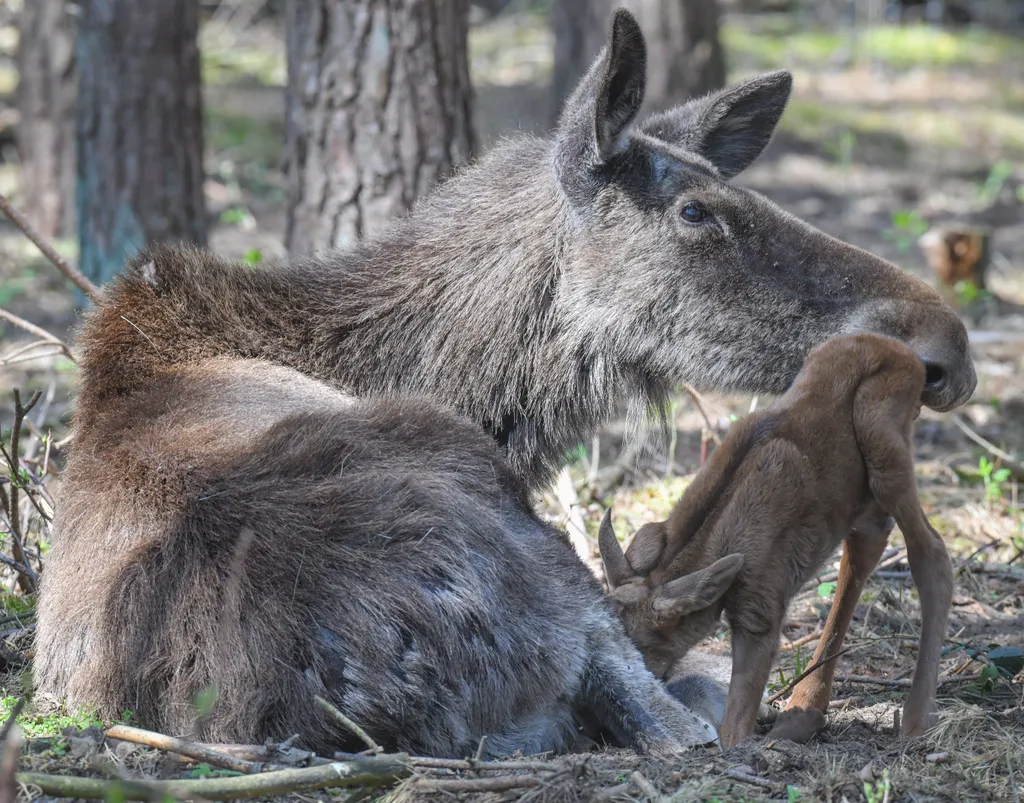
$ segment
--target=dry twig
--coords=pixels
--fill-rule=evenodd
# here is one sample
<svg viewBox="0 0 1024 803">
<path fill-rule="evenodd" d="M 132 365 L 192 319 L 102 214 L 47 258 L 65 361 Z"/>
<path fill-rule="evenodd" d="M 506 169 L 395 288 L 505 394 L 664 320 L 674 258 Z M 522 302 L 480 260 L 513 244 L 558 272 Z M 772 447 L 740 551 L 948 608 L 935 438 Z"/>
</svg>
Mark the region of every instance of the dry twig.
<svg viewBox="0 0 1024 803">
<path fill-rule="evenodd" d="M 411 773 L 405 753 L 381 756 L 369 756 L 346 762 L 337 761 L 318 766 L 223 778 L 205 778 L 196 780 L 143 782 L 139 781 L 113 780 L 54 775 L 30 772 L 18 773 L 17 779 L 20 783 L 39 788 L 46 795 L 87 799 L 112 799 L 118 793 L 123 800 L 148 801 L 156 797 L 168 796 L 183 799 L 229 800 L 285 794 L 316 789 L 350 787 L 377 787 L 389 785 Z"/>
<path fill-rule="evenodd" d="M 780 699 L 790 692 L 797 684 L 805 678 L 825 665 L 834 661 L 843 655 L 856 648 L 857 645 L 851 645 L 813 664 L 791 680 L 781 689 L 768 698 L 767 703 L 769 705 Z"/>
<path fill-rule="evenodd" d="M 1002 461 L 1013 477 L 1019 482 L 1024 482 L 1024 466 L 1011 455 L 993 444 L 980 435 L 967 425 L 960 416 L 953 414 L 950 418 L 958 428 L 971 440 Z"/>
<path fill-rule="evenodd" d="M 838 682 L 881 685 L 898 688 L 910 688 L 912 680 L 908 678 L 904 679 L 894 679 L 857 675 L 836 675 L 834 680 Z M 976 681 L 981 677 L 977 674 L 959 675 L 940 678 L 937 685 L 940 686 L 955 682 Z"/>
<path fill-rule="evenodd" d="M 537 775 L 510 775 L 505 776 L 464 779 L 418 779 L 411 784 L 417 791 L 426 792 L 445 792 L 453 794 L 468 792 L 502 792 L 515 789 L 535 787 L 540 786 L 545 780 Z"/>
<path fill-rule="evenodd" d="M 40 235 L 36 231 L 21 213 L 12 206 L 6 197 L 0 194 L 0 211 L 18 228 L 23 232 L 52 264 L 69 280 L 74 284 L 93 302 L 98 302 L 103 296 L 103 292 L 75 267 L 65 259 Z"/>
<path fill-rule="evenodd" d="M 8 493 L 0 484 L 0 503 L 3 507 L 11 530 L 13 559 L 28 571 L 18 570 L 18 584 L 24 594 L 31 594 L 35 592 L 38 582 L 38 578 L 30 566 L 24 551 L 24 534 L 21 527 L 19 491 L 21 487 L 22 477 L 20 461 L 20 431 L 26 417 L 41 397 L 41 391 L 36 391 L 26 406 L 22 404 L 19 389 L 14 389 L 15 413 L 11 436 L 9 453 L 0 442 L 0 452 L 6 461 L 10 474 L 9 479 L 10 489 Z M 26 489 L 26 496 L 31 499 L 31 495 Z"/>
<path fill-rule="evenodd" d="M 317 695 L 315 699 L 317 704 L 352 733 L 367 745 L 369 749 L 376 753 L 381 753 L 382 749 L 366 732 L 366 731 L 323 697 Z"/>
<path fill-rule="evenodd" d="M 171 737 L 151 731 L 124 725 L 114 725 L 104 733 L 109 738 L 125 741 L 175 753 L 222 768 L 246 774 L 253 774 L 272 769 L 283 769 L 272 765 L 267 766 L 262 763 L 250 761 L 221 753 L 202 745 Z"/>
<path fill-rule="evenodd" d="M 771 791 L 778 791 L 781 787 L 781 785 L 772 781 L 755 776 L 737 769 L 729 769 L 725 771 L 726 777 L 754 786 Z"/>
</svg>

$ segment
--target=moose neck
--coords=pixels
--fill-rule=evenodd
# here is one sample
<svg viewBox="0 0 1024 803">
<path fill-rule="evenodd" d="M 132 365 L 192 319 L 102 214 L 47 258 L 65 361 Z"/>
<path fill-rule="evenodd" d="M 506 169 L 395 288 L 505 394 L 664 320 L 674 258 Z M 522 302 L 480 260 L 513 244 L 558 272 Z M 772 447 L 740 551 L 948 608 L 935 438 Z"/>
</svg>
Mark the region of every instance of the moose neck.
<svg viewBox="0 0 1024 803">
<path fill-rule="evenodd" d="M 599 359 L 590 340 L 559 319 L 558 279 L 567 248 L 561 239 L 568 223 L 565 202 L 554 182 L 543 142 L 526 140 L 520 149 L 505 149 L 452 179 L 385 234 L 350 249 L 298 260 L 290 265 L 262 269 L 224 263 L 209 254 L 156 258 L 157 294 L 145 286 L 143 268 L 122 284 L 83 335 L 88 356 L 89 330 L 102 334 L 96 340 L 109 342 L 111 327 L 122 329 L 132 348 L 119 351 L 117 384 L 127 390 L 158 365 L 226 355 L 270 360 L 363 396 L 425 395 L 468 416 L 489 431 L 507 450 L 516 472 L 534 489 L 550 480 L 565 456 L 611 409 L 615 377 L 607 359 Z M 110 374 L 93 380 L 94 390 L 110 390 Z M 94 365 L 109 365 L 112 359 L 99 355 Z M 80 402 L 90 394 L 85 386 Z"/>
</svg>

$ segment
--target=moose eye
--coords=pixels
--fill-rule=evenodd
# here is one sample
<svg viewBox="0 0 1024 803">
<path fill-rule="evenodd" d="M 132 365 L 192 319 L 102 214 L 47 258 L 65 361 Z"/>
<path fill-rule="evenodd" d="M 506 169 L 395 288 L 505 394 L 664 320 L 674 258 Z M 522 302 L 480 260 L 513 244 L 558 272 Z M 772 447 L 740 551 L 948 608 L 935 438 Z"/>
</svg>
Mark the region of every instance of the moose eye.
<svg viewBox="0 0 1024 803">
<path fill-rule="evenodd" d="M 695 202 L 688 202 L 682 208 L 681 215 L 684 220 L 689 223 L 698 223 L 704 221 L 708 214 L 704 207 Z"/>
</svg>

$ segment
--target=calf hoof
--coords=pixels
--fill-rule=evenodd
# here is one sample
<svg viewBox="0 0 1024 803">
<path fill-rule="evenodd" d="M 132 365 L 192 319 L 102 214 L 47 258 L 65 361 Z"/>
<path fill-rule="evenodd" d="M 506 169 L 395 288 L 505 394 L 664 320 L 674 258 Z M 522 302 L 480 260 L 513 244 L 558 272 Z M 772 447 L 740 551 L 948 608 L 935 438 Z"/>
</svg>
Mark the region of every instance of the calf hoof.
<svg viewBox="0 0 1024 803">
<path fill-rule="evenodd" d="M 774 726 L 768 735 L 769 739 L 780 740 L 784 739 L 798 743 L 803 743 L 809 740 L 825 726 L 825 717 L 822 711 L 815 709 L 792 709 L 781 712 L 778 716 Z"/>
</svg>

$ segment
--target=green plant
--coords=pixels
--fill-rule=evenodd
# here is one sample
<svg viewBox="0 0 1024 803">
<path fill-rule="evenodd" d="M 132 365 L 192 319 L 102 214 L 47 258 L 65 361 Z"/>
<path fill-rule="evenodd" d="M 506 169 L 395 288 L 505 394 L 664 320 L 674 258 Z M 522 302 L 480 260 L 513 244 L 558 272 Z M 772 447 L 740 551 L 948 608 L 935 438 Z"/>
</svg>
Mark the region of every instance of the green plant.
<svg viewBox="0 0 1024 803">
<path fill-rule="evenodd" d="M 262 260 L 262 252 L 258 249 L 253 248 L 248 250 L 243 257 L 242 261 L 247 264 L 252 265 L 259 264 Z"/>
<path fill-rule="evenodd" d="M 953 288 L 961 304 L 969 304 L 980 299 L 988 299 L 993 296 L 988 290 L 980 288 L 971 281 L 961 280 L 954 284 Z"/>
<path fill-rule="evenodd" d="M 801 794 L 800 790 L 796 787 L 790 784 L 788 784 L 786 788 L 787 793 L 788 803 L 795 803 L 801 798 Z"/>
<path fill-rule="evenodd" d="M 1004 158 L 1000 158 L 992 166 L 986 179 L 976 190 L 974 202 L 976 208 L 983 209 L 992 205 L 997 199 L 1005 183 L 1013 174 L 1013 163 Z"/>
<path fill-rule="evenodd" d="M 979 459 L 978 474 L 982 479 L 985 489 L 985 497 L 988 502 L 994 502 L 1003 498 L 1005 483 L 1010 479 L 1012 472 L 1007 468 L 995 468 L 995 463 L 983 456 Z"/>
<path fill-rule="evenodd" d="M 918 238 L 926 232 L 929 227 L 927 220 L 915 210 L 899 210 L 892 213 L 892 226 L 883 231 L 883 236 L 895 242 L 898 249 L 903 253 L 908 252 Z"/>
<path fill-rule="evenodd" d="M 829 582 L 823 582 L 818 585 L 817 590 L 818 596 L 823 599 L 827 599 L 834 594 L 837 584 L 834 580 Z"/>
<path fill-rule="evenodd" d="M 865 797 L 868 803 L 880 803 L 888 799 L 892 788 L 890 783 L 888 769 L 883 769 L 882 778 L 876 780 L 873 784 L 869 782 L 864 782 L 863 787 Z"/>
</svg>

